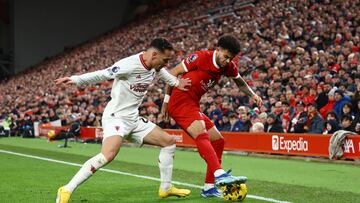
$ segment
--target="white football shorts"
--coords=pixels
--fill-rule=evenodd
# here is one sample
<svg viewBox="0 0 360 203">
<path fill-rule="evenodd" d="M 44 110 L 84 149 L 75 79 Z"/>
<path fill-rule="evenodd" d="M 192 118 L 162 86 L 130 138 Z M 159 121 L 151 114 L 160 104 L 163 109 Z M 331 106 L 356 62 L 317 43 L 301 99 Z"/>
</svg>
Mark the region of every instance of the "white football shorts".
<svg viewBox="0 0 360 203">
<path fill-rule="evenodd" d="M 143 141 L 144 137 L 150 133 L 156 126 L 155 124 L 145 118 L 141 117 L 138 117 L 138 119 L 134 121 L 135 120 L 128 120 L 120 118 L 103 118 L 102 120 L 103 134 L 103 141 L 108 137 L 116 135 L 124 138 L 131 142 L 140 145 L 144 142 Z"/>
</svg>

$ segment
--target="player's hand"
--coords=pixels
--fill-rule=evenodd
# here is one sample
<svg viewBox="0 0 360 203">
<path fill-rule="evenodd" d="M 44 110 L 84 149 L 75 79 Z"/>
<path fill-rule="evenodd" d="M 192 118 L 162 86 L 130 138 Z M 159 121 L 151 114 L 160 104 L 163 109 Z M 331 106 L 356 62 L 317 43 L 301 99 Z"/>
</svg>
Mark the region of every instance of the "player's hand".
<svg viewBox="0 0 360 203">
<path fill-rule="evenodd" d="M 74 81 L 69 77 L 62 77 L 64 78 L 59 78 L 55 80 L 55 82 L 57 85 L 62 84 L 74 84 Z"/>
<path fill-rule="evenodd" d="M 164 117 L 164 121 L 169 121 L 170 118 L 168 110 L 168 103 L 165 103 L 165 101 L 162 105 L 161 113 L 162 113 Z"/>
<path fill-rule="evenodd" d="M 179 86 L 178 84 L 177 88 L 183 91 L 187 91 L 189 90 L 188 87 L 191 86 L 191 80 L 188 78 L 184 78 L 179 79 Z"/>
<path fill-rule="evenodd" d="M 263 101 L 262 101 L 261 97 L 255 94 L 252 96 L 252 98 L 256 103 L 258 107 L 261 107 L 263 105 Z"/>
</svg>

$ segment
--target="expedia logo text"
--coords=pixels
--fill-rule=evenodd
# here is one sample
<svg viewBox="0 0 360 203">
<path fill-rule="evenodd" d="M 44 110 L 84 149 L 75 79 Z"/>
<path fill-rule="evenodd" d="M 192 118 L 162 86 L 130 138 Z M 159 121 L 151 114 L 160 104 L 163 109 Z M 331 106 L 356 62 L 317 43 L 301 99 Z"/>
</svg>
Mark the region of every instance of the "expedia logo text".
<svg viewBox="0 0 360 203">
<path fill-rule="evenodd" d="M 135 84 L 131 84 L 130 86 L 130 90 L 137 92 L 143 92 L 147 91 L 147 90 L 149 86 L 149 84 L 145 83 L 137 83 Z"/>
<path fill-rule="evenodd" d="M 273 135 L 272 138 L 272 149 L 275 150 L 286 150 L 287 152 L 294 151 L 308 151 L 308 141 L 305 140 L 301 137 L 300 136 L 298 140 L 286 140 L 284 137 L 276 135 Z"/>
</svg>

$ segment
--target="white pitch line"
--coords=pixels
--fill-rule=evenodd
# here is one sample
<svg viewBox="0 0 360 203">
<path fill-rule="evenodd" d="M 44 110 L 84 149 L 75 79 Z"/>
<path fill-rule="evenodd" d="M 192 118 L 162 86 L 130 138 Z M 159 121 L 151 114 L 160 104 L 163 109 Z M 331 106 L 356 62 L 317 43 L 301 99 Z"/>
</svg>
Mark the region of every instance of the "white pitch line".
<svg viewBox="0 0 360 203">
<path fill-rule="evenodd" d="M 67 165 L 82 167 L 82 164 L 80 164 L 69 162 L 57 160 L 54 159 L 37 156 L 20 153 L 4 150 L 0 150 L 0 152 L 3 153 L 15 155 L 46 161 L 64 164 Z M 99 170 L 112 173 L 118 174 L 135 177 L 145 179 L 156 181 L 160 182 L 161 180 L 158 178 L 147 176 L 134 174 L 120 171 L 116 170 L 100 168 Z M 249 195 L 248 193 L 247 198 L 249 198 L 266 201 L 268 202 L 279 203 L 290 203 L 292 202 L 278 200 L 254 195 Z M 195 188 L 200 188 L 200 189 L 204 188 L 202 186 L 186 183 L 176 181 L 172 181 L 173 184 L 180 185 Z"/>
</svg>

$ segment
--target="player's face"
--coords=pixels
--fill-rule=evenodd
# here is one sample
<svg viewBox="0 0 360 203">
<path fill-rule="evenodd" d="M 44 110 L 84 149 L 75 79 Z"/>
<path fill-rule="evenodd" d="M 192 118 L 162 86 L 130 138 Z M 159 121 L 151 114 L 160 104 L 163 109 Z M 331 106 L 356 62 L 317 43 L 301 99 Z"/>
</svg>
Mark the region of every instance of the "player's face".
<svg viewBox="0 0 360 203">
<path fill-rule="evenodd" d="M 175 51 L 170 50 L 166 50 L 163 52 L 155 51 L 155 53 L 153 55 L 153 63 L 152 63 L 155 70 L 159 70 L 166 65 L 173 56 L 174 52 Z"/>
<path fill-rule="evenodd" d="M 216 53 L 216 63 L 221 66 L 219 67 L 224 67 L 228 66 L 231 61 L 232 61 L 235 56 L 235 55 L 229 52 L 228 50 L 220 48 L 217 48 L 216 51 L 217 55 Z"/>
</svg>

